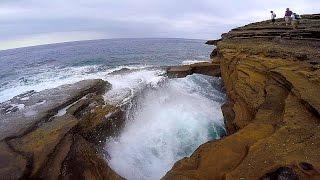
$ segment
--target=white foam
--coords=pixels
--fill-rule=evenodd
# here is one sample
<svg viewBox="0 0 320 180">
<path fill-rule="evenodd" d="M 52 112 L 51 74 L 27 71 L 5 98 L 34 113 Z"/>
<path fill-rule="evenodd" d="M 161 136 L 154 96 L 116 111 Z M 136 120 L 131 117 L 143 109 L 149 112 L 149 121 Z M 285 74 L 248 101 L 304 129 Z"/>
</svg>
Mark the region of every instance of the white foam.
<svg viewBox="0 0 320 180">
<path fill-rule="evenodd" d="M 0 103 L 8 100 L 18 95 L 31 90 L 37 91 L 41 91 L 47 89 L 55 88 L 62 85 L 67 84 L 71 84 L 82 80 L 89 79 L 102 79 L 106 80 L 106 77 L 108 77 L 108 74 L 114 71 L 119 70 L 123 68 L 134 69 L 132 70 L 139 69 L 143 69 L 149 66 L 120 66 L 115 68 L 111 68 L 103 71 L 101 66 L 92 65 L 90 66 L 73 67 L 61 68 L 63 69 L 55 68 L 48 68 L 42 71 L 40 70 L 40 74 L 35 74 L 31 76 L 26 78 L 29 81 L 25 82 L 12 82 L 7 88 L 0 90 Z M 27 100 L 27 98 L 23 98 L 23 100 Z"/>
<path fill-rule="evenodd" d="M 119 137 L 110 139 L 106 147 L 107 152 L 110 156 L 109 165 L 119 174 L 128 179 L 160 179 L 172 166 L 178 160 L 189 155 L 201 144 L 213 138 L 219 138 L 219 133 L 215 131 L 214 127 L 223 126 L 222 114 L 220 108 L 221 105 L 211 94 L 221 95 L 212 88 L 198 87 L 211 81 L 208 77 L 199 75 L 193 75 L 182 79 L 176 79 L 168 80 L 160 87 L 156 88 L 152 88 L 140 96 L 135 107 L 130 109 L 124 130 Z M 213 133 L 215 136 L 209 135 Z"/>
<path fill-rule="evenodd" d="M 21 98 L 22 101 L 26 101 L 30 99 L 30 97 L 29 96 Z"/>
<path fill-rule="evenodd" d="M 158 83 L 164 80 L 164 76 L 160 76 L 165 72 L 161 70 L 148 70 L 144 69 L 142 70 L 134 71 L 129 73 L 114 75 L 110 75 L 105 78 L 108 82 L 112 84 L 112 89 L 106 93 L 104 97 L 105 101 L 109 103 L 110 104 L 116 105 L 120 105 L 129 101 L 134 95 L 148 86 L 157 86 Z"/>
<path fill-rule="evenodd" d="M 182 62 L 182 65 L 187 65 L 199 63 L 204 62 L 212 62 L 209 60 L 186 60 Z"/>
<path fill-rule="evenodd" d="M 85 95 L 84 97 L 83 97 L 77 101 L 76 101 L 69 105 L 59 110 L 58 111 L 56 115 L 53 117 L 59 117 L 64 116 L 67 112 L 68 109 L 72 106 L 79 102 L 81 100 L 83 100 L 87 98 Z"/>
</svg>

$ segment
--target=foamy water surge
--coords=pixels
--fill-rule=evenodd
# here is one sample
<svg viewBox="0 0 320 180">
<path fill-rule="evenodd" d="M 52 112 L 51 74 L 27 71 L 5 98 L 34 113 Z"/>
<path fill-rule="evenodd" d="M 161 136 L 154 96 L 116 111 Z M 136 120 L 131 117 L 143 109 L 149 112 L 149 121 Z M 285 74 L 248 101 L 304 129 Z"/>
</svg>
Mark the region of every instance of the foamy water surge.
<svg viewBox="0 0 320 180">
<path fill-rule="evenodd" d="M 224 95 L 219 91 L 220 79 L 201 75 L 192 75 L 185 78 L 179 79 L 162 79 L 161 81 L 154 76 L 152 82 L 153 86 L 144 86 L 146 89 L 132 102 L 132 106 L 127 110 L 127 115 L 126 124 L 122 132 L 119 137 L 114 137 L 109 139 L 105 149 L 108 153 L 108 161 L 111 168 L 124 177 L 128 179 L 160 179 L 173 165 L 178 160 L 189 155 L 200 145 L 210 140 L 220 138 L 224 133 L 224 128 L 223 119 L 220 107 L 224 100 Z"/>
<path fill-rule="evenodd" d="M 200 145 L 210 140 L 219 138 L 224 132 L 224 127 L 222 115 L 220 107 L 224 100 L 225 96 L 219 91 L 220 83 L 220 79 L 201 75 L 192 75 L 185 78 L 177 79 L 169 79 L 163 76 L 164 71 L 160 69 L 149 68 L 145 67 L 128 67 L 107 68 L 99 66 L 81 66 L 83 67 L 50 68 L 29 77 L 24 77 L 25 81 L 13 81 L 0 88 L 0 103 L 28 90 L 40 91 L 46 89 L 56 87 L 63 84 L 74 83 L 81 80 L 88 79 L 102 79 L 112 83 L 112 89 L 104 95 L 105 101 L 110 104 L 117 105 L 122 105 L 126 104 L 127 110 L 127 116 L 126 123 L 124 128 L 118 137 L 113 137 L 108 139 L 105 149 L 108 155 L 106 160 L 115 171 L 127 179 L 160 179 L 172 166 L 176 161 L 191 154 Z"/>
</svg>

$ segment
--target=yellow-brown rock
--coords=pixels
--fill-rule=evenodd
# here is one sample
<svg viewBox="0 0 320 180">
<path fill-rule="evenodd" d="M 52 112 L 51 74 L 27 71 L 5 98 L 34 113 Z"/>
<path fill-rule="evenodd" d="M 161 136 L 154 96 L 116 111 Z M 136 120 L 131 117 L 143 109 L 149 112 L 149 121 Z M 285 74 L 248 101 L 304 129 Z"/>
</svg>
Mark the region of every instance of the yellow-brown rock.
<svg viewBox="0 0 320 180">
<path fill-rule="evenodd" d="M 319 15 L 303 16 L 298 30 L 283 26 L 284 22 L 278 20 L 277 25 L 270 25 L 269 21 L 256 23 L 235 29 L 224 35 L 222 39 L 214 42 L 217 46 L 217 52 L 214 59 L 220 61 L 222 78 L 228 95 L 228 103 L 222 108 L 226 119 L 226 124 L 229 132 L 229 136 L 221 140 L 209 142 L 201 146 L 193 153 L 191 157 L 179 160 L 163 179 L 288 179 L 320 179 L 320 99 L 319 94 L 320 90 L 320 20 Z"/>
<path fill-rule="evenodd" d="M 80 136 L 75 136 L 74 143 L 72 146 L 68 156 L 65 161 L 63 172 L 60 179 L 71 179 L 84 180 L 88 179 L 107 180 L 119 180 L 124 179 L 115 173 L 106 163 L 104 159 L 101 154 L 97 153 L 95 149 L 92 144 L 88 142 Z"/>
<path fill-rule="evenodd" d="M 219 62 L 202 62 L 198 63 L 194 63 L 196 64 L 178 66 L 168 67 L 167 70 L 167 74 L 169 78 L 182 78 L 195 73 L 200 74 L 211 76 L 215 77 L 220 76 L 220 66 Z"/>
<path fill-rule="evenodd" d="M 64 115 L 66 116 L 58 117 L 54 118 L 51 122 L 47 123 L 26 135 L 21 138 L 17 138 L 10 141 L 10 143 L 16 151 L 22 152 L 29 155 L 32 159 L 32 165 L 33 169 L 30 176 L 35 176 L 47 160 L 47 156 L 54 151 L 54 149 L 67 132 L 77 124 L 77 120 L 73 116 L 69 115 Z"/>
<path fill-rule="evenodd" d="M 12 150 L 8 145 L 7 143 L 3 142 L 1 142 L 0 145 L 0 173 L 2 176 L 2 178 L 18 179 L 24 175 L 26 169 L 27 163 L 27 159 L 21 155 L 12 151 Z"/>
</svg>

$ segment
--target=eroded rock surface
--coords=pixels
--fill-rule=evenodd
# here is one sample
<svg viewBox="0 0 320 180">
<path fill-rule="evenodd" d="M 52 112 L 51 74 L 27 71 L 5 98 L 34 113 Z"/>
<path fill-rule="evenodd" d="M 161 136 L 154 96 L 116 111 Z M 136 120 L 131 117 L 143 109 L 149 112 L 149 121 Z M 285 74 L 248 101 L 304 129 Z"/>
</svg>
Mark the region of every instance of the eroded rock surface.
<svg viewBox="0 0 320 180">
<path fill-rule="evenodd" d="M 102 148 L 107 135 L 113 135 L 112 133 L 119 132 L 123 121 L 122 112 L 119 108 L 105 104 L 104 100 L 102 96 L 111 86 L 109 83 L 102 80 L 86 80 L 74 84 L 64 85 L 57 88 L 36 92 L 31 91 L 15 97 L 7 102 L 0 104 L 1 111 L 0 118 L 1 130 L 0 153 L 0 176 L 6 179 L 109 179 L 123 179 L 112 170 L 111 170 L 103 156 Z M 16 108 L 12 107 L 17 104 Z"/>
<path fill-rule="evenodd" d="M 81 98 L 89 93 L 100 93 L 111 85 L 102 80 L 85 80 L 74 84 L 70 84 L 57 87 L 57 88 L 45 90 L 40 92 L 30 92 L 17 96 L 10 100 L 0 104 L 0 140 L 4 139 L 11 136 L 18 136 L 32 128 L 36 124 L 41 121 L 43 121 L 55 115 L 61 109 Z"/>
<path fill-rule="evenodd" d="M 197 63 L 189 65 L 176 66 L 167 68 L 167 76 L 171 78 L 182 78 L 195 73 L 200 74 L 207 75 L 215 77 L 220 76 L 220 64 L 216 62 L 200 62 L 202 63 Z"/>
<path fill-rule="evenodd" d="M 229 132 L 229 136 L 220 140 L 206 143 L 198 148 L 191 157 L 179 160 L 163 179 L 293 179 L 320 179 L 320 115 L 320 99 L 319 95 L 320 89 L 320 21 L 319 15 L 305 15 L 297 29 L 293 29 L 289 26 L 285 26 L 283 20 L 278 20 L 275 26 L 268 21 L 256 23 L 235 29 L 223 35 L 221 40 L 207 42 L 218 46 L 213 61 L 220 62 L 221 73 L 229 100 L 223 107 L 227 127 Z"/>
</svg>

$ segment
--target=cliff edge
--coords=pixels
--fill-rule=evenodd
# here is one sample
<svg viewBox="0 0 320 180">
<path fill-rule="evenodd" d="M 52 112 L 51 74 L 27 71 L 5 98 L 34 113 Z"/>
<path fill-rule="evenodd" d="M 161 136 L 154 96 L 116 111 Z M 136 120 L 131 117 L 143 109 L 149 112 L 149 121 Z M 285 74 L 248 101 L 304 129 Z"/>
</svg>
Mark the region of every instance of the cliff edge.
<svg viewBox="0 0 320 180">
<path fill-rule="evenodd" d="M 226 125 L 229 135 L 221 140 L 209 142 L 199 147 L 189 158 L 185 158 L 177 162 L 163 179 L 281 179 L 320 179 L 320 173 L 320 69 L 320 14 L 303 15 L 297 30 L 285 25 L 284 21 L 280 18 L 274 26 L 268 21 L 250 24 L 230 31 L 229 33 L 223 34 L 221 40 L 209 41 L 208 44 L 215 44 L 216 48 L 211 55 L 214 62 L 220 62 L 221 75 L 224 82 L 229 101 L 222 108 L 225 118 Z"/>
</svg>

